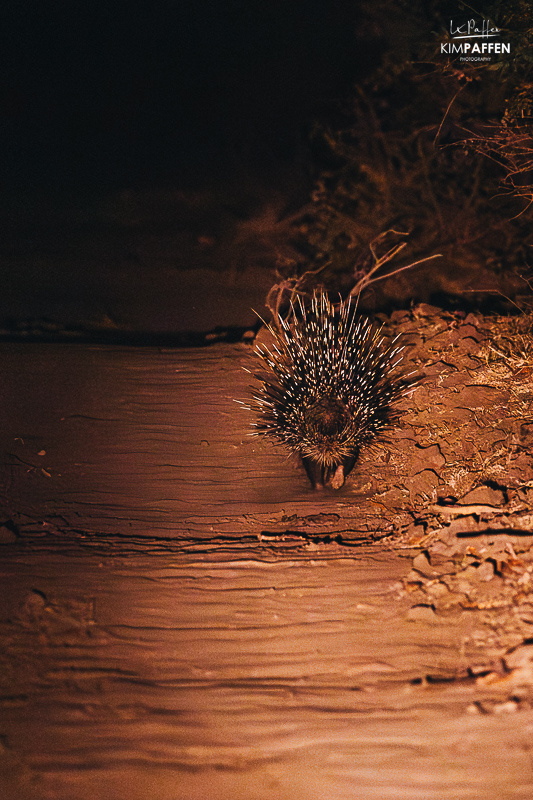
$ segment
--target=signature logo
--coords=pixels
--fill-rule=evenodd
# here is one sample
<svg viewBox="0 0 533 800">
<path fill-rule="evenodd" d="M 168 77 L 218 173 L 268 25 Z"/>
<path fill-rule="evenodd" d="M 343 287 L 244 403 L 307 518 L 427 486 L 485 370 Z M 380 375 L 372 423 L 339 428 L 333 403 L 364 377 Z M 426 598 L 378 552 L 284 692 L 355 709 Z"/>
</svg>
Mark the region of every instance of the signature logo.
<svg viewBox="0 0 533 800">
<path fill-rule="evenodd" d="M 471 19 L 461 25 L 454 27 L 453 19 L 450 22 L 450 35 L 455 39 L 485 38 L 500 35 L 501 30 L 491 24 L 489 20 L 483 19 L 480 23 L 473 19 Z"/>
<path fill-rule="evenodd" d="M 447 41 L 441 42 L 440 49 L 441 54 L 459 56 L 459 61 L 472 61 L 487 62 L 491 61 L 493 55 L 507 54 L 511 53 L 511 44 L 501 41 L 495 41 L 495 37 L 501 36 L 502 31 L 489 20 L 484 18 L 477 20 L 472 18 L 460 23 L 450 19 L 449 30 L 449 37 Z"/>
</svg>

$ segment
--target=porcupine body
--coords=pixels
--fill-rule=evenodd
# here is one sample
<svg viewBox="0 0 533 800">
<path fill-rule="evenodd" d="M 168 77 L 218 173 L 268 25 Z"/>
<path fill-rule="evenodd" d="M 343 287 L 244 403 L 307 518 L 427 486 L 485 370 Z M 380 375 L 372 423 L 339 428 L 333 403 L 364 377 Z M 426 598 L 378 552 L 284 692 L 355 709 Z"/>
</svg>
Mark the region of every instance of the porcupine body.
<svg viewBox="0 0 533 800">
<path fill-rule="evenodd" d="M 276 324 L 268 326 L 275 340 L 272 349 L 259 345 L 255 351 L 268 370 L 260 377 L 261 385 L 254 393 L 252 406 L 258 414 L 255 433 L 281 442 L 300 455 L 313 487 L 327 485 L 339 489 L 357 460 L 361 449 L 370 443 L 394 418 L 394 403 L 406 392 L 398 371 L 402 348 L 386 342 L 381 333 L 367 318 L 357 316 L 355 305 L 350 299 L 334 307 L 324 292 L 316 292 L 307 308 L 299 297 L 287 321 L 278 315 Z"/>
</svg>

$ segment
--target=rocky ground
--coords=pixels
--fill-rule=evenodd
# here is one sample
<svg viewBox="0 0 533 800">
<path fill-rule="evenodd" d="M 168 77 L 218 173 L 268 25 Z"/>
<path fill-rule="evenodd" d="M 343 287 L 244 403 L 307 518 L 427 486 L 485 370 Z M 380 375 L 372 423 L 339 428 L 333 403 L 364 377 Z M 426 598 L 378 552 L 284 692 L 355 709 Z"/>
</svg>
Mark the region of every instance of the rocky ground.
<svg viewBox="0 0 533 800">
<path fill-rule="evenodd" d="M 392 456 L 395 472 L 408 476 L 404 484 L 376 494 L 374 500 L 397 504 L 401 491 L 403 523 L 390 539 L 396 545 L 419 548 L 402 583 L 412 602 L 411 617 L 425 619 L 453 617 L 467 609 L 477 611 L 482 627 L 471 644 L 484 655 L 468 667 L 480 685 L 508 688 L 509 699 L 501 708 L 513 709 L 531 705 L 533 668 L 533 550 L 532 482 L 533 458 L 531 451 L 532 409 L 530 319 L 525 316 L 510 318 L 444 315 L 433 308 L 419 307 L 413 315 L 397 315 L 396 321 L 415 344 L 408 358 L 425 374 L 408 403 L 403 421 L 407 428 L 397 432 Z"/>
</svg>

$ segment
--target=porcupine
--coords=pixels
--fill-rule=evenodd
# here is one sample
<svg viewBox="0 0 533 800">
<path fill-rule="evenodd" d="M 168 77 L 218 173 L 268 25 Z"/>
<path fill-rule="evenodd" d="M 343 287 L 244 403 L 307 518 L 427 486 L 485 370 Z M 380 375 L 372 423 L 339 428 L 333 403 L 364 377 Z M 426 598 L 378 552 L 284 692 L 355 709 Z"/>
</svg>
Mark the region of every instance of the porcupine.
<svg viewBox="0 0 533 800">
<path fill-rule="evenodd" d="M 307 309 L 300 296 L 292 306 L 288 321 L 278 314 L 276 323 L 267 326 L 274 339 L 272 349 L 259 345 L 255 351 L 267 368 L 267 375 L 257 376 L 262 385 L 253 392 L 253 402 L 248 405 L 258 413 L 254 435 L 264 435 L 287 445 L 290 450 L 299 454 L 313 487 L 328 485 L 335 489 L 340 488 L 357 461 L 361 448 L 367 445 L 395 419 L 394 403 L 406 392 L 399 369 L 403 347 L 395 347 L 396 339 L 389 344 L 381 334 L 382 327 L 377 327 L 367 318 L 358 316 L 351 298 L 335 307 L 324 292 L 315 292 Z"/>
</svg>

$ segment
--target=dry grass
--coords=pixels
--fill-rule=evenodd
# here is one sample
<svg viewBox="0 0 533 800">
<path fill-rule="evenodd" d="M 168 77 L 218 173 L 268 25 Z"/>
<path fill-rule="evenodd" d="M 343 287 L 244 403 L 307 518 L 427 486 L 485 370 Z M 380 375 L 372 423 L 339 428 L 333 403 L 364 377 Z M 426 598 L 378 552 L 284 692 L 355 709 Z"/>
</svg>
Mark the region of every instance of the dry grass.
<svg viewBox="0 0 533 800">
<path fill-rule="evenodd" d="M 486 344 L 485 355 L 488 364 L 506 366 L 514 374 L 526 370 L 533 370 L 533 313 L 525 313 L 512 317 L 499 317 L 494 320 L 491 340 Z"/>
</svg>

